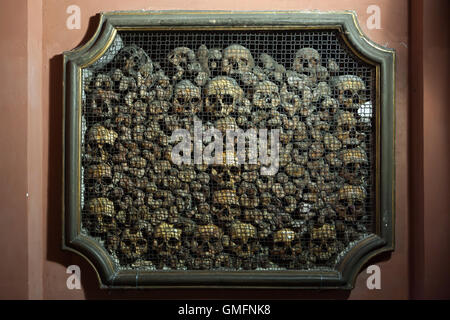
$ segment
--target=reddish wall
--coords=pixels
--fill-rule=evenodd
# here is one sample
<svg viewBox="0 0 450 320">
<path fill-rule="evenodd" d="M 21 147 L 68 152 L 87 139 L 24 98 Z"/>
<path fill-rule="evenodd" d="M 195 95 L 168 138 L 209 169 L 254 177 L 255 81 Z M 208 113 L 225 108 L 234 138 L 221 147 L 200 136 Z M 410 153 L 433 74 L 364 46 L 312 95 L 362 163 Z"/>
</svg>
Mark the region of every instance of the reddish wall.
<svg viewBox="0 0 450 320">
<path fill-rule="evenodd" d="M 381 30 L 368 30 L 366 24 L 368 6 L 375 2 L 368 0 L 344 0 L 339 2 L 331 0 L 285 1 L 254 0 L 243 2 L 227 0 L 216 3 L 205 1 L 160 0 L 149 2 L 145 0 L 120 1 L 116 0 L 83 1 L 79 0 L 20 0 L 4 6 L 0 12 L 2 34 L 13 42 L 3 41 L 0 45 L 0 59 L 9 58 L 13 63 L 0 65 L 8 80 L 0 88 L 3 116 L 0 120 L 1 135 L 0 146 L 9 152 L 1 156 L 1 176 L 7 184 L 1 186 L 1 215 L 0 252 L 7 262 L 0 262 L 0 297 L 61 299 L 94 298 L 246 298 L 250 295 L 254 298 L 307 298 L 404 299 L 410 297 L 410 284 L 423 277 L 428 296 L 449 294 L 438 283 L 449 279 L 441 277 L 448 265 L 436 263 L 438 258 L 448 254 L 448 236 L 444 227 L 450 226 L 446 212 L 448 201 L 443 194 L 448 188 L 445 178 L 448 173 L 449 154 L 445 119 L 449 120 L 447 109 L 438 100 L 445 101 L 443 89 L 433 84 L 441 78 L 435 63 L 424 69 L 424 102 L 433 106 L 425 110 L 422 117 L 425 134 L 422 147 L 430 153 L 412 154 L 422 161 L 413 164 L 424 171 L 424 190 L 409 188 L 409 175 L 418 175 L 409 170 L 408 152 L 413 144 L 408 144 L 408 116 L 416 111 L 409 108 L 408 73 L 408 0 L 376 1 L 381 10 Z M 396 96 L 396 250 L 392 255 L 375 258 L 371 263 L 378 263 L 382 272 L 382 290 L 368 290 L 365 283 L 367 276 L 363 269 L 358 277 L 355 288 L 352 292 L 258 291 L 157 290 L 135 291 L 99 291 L 95 272 L 85 260 L 75 254 L 61 251 L 61 206 L 62 58 L 61 53 L 86 42 L 94 33 L 98 20 L 97 12 L 135 9 L 160 10 L 166 9 L 197 10 L 342 10 L 349 9 L 356 10 L 363 31 L 375 42 L 397 49 Z M 408 193 L 413 191 L 423 198 L 424 211 L 420 209 L 417 214 L 422 217 L 427 214 L 424 228 L 415 227 L 427 242 L 418 241 L 409 246 L 409 202 Z M 66 285 L 66 267 L 72 264 L 80 265 L 82 272 L 82 290 L 67 290 Z M 68 30 L 66 26 L 68 5 L 78 5 L 81 9 L 81 30 Z M 427 59 L 433 60 L 434 55 L 448 57 L 448 43 L 440 46 L 434 37 L 426 40 L 433 50 L 427 53 Z M 415 265 L 410 263 L 410 256 L 423 265 L 423 273 L 409 275 Z M 432 26 L 433 6 L 427 4 L 429 18 L 425 21 Z M 28 209 L 23 195 L 31 189 Z M 434 261 L 431 267 L 425 263 L 430 259 Z M 436 221 L 441 228 L 433 229 Z M 18 6 L 23 6 L 25 10 L 17 10 Z M 24 88 L 28 88 L 27 94 L 22 93 Z"/>
</svg>

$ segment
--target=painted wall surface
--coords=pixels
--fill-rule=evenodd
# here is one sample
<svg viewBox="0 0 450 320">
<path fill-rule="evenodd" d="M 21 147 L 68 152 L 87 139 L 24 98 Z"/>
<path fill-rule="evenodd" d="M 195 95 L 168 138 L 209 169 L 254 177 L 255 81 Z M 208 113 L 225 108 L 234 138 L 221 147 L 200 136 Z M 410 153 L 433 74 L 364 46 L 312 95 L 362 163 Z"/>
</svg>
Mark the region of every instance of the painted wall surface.
<svg viewBox="0 0 450 320">
<path fill-rule="evenodd" d="M 8 150 L 0 156 L 1 173 L 0 198 L 0 253 L 4 260 L 0 264 L 0 298 L 88 299 L 97 298 L 255 298 L 331 298 L 354 299 L 407 299 L 410 295 L 410 274 L 409 191 L 409 126 L 409 67 L 408 0 L 368 0 L 279 0 L 220 1 L 140 0 L 121 1 L 117 0 L 18 0 L 1 2 L 0 23 L 3 40 L 0 44 L 0 62 L 9 59 L 11 63 L 0 64 L 0 71 L 8 77 L 2 77 L 0 89 L 2 117 L 0 117 L 0 150 Z M 98 13 L 104 11 L 140 9 L 155 10 L 355 10 L 364 33 L 375 42 L 395 49 L 397 53 L 396 86 L 396 171 L 395 178 L 396 200 L 396 251 L 391 255 L 380 256 L 368 263 L 380 265 L 382 290 L 368 290 L 366 286 L 367 275 L 364 268 L 357 278 L 355 289 L 350 292 L 328 291 L 184 290 L 109 291 L 99 289 L 97 277 L 90 264 L 78 255 L 61 251 L 62 125 L 62 53 L 85 43 L 94 33 L 98 23 Z M 428 279 L 430 298 L 437 291 L 444 297 L 449 292 L 440 287 L 440 281 L 450 281 L 433 275 L 445 273 L 448 264 L 437 263 L 439 256 L 450 252 L 448 234 L 439 230 L 433 233 L 433 223 L 450 226 L 448 218 L 448 163 L 450 159 L 448 127 L 449 114 L 442 101 L 445 93 L 440 86 L 432 85 L 437 81 L 433 74 L 439 73 L 440 64 L 436 62 L 424 70 L 425 90 L 424 99 L 431 107 L 424 112 L 424 153 L 416 155 L 422 158 L 426 175 L 423 203 L 428 215 L 422 230 L 427 240 L 422 249 L 423 257 L 435 261 L 430 268 L 424 268 L 423 276 Z M 73 264 L 79 265 L 81 270 L 82 290 L 68 290 L 66 284 L 66 267 Z M 430 37 L 425 41 L 430 50 L 426 55 L 448 57 L 448 42 L 442 45 L 437 38 Z M 68 17 L 67 8 L 72 5 L 79 6 L 81 15 L 80 29 L 67 29 L 66 22 Z M 381 29 L 369 29 L 366 24 L 372 13 L 368 13 L 368 8 L 375 3 L 381 10 Z M 427 4 L 429 12 L 434 12 L 431 4 Z"/>
</svg>

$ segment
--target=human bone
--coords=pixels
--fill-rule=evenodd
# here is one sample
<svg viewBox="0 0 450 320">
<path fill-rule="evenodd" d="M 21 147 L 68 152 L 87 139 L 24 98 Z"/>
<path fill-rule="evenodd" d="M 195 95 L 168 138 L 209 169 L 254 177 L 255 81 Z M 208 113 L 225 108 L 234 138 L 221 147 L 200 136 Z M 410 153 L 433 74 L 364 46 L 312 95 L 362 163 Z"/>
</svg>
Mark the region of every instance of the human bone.
<svg viewBox="0 0 450 320">
<path fill-rule="evenodd" d="M 173 225 L 164 222 L 156 227 L 153 237 L 152 248 L 157 252 L 160 257 L 168 257 L 172 255 L 176 255 L 181 247 L 181 240 L 182 230 L 174 227 Z"/>
<path fill-rule="evenodd" d="M 272 248 L 271 253 L 275 258 L 277 257 L 282 260 L 286 261 L 287 260 L 293 260 L 297 255 L 301 253 L 302 249 L 300 240 L 293 230 L 286 228 L 278 231 L 274 233 L 273 240 L 273 244 Z"/>
<path fill-rule="evenodd" d="M 235 80 L 229 77 L 219 76 L 209 81 L 205 88 L 205 95 L 206 95 L 204 108 L 206 112 L 216 117 L 224 117 L 235 111 L 236 111 L 236 104 L 243 99 L 243 91 Z"/>
<path fill-rule="evenodd" d="M 222 71 L 226 74 L 231 76 L 234 75 L 241 74 L 245 72 L 251 72 L 254 65 L 254 60 L 252 55 L 248 49 L 241 45 L 233 44 L 224 49 L 223 53 L 222 66 Z"/>
<path fill-rule="evenodd" d="M 351 112 L 343 111 L 338 114 L 336 122 L 337 123 L 336 134 L 337 138 L 341 141 L 343 145 L 348 147 L 357 146 L 364 140 L 364 134 L 359 132 L 357 129 L 357 121 Z"/>
<path fill-rule="evenodd" d="M 234 220 L 234 218 L 240 214 L 239 199 L 237 195 L 235 190 L 227 189 L 229 190 L 221 190 L 213 192 L 212 207 L 212 212 L 217 218 L 220 222 L 225 223 L 229 223 Z"/>
<path fill-rule="evenodd" d="M 122 233 L 120 242 L 119 246 L 119 250 L 123 258 L 125 258 L 128 260 L 133 261 L 139 258 L 147 252 L 148 248 L 148 244 L 146 239 L 142 235 L 141 231 L 136 231 L 129 229 L 125 229 Z"/>
<path fill-rule="evenodd" d="M 180 114 L 185 115 L 195 114 L 201 111 L 202 107 L 202 102 L 200 88 L 196 86 L 188 80 L 182 80 L 176 84 L 174 91 L 173 98 L 173 107 L 175 112 Z"/>
<path fill-rule="evenodd" d="M 208 257 L 215 256 L 222 252 L 223 248 L 222 243 L 223 232 L 218 226 L 211 224 L 206 225 L 201 225 L 197 226 L 192 243 L 192 249 L 195 254 L 201 257 Z"/>
<path fill-rule="evenodd" d="M 242 223 L 239 222 L 231 225 L 231 250 L 237 257 L 242 258 L 248 258 L 258 250 L 259 243 L 258 241 L 256 228 L 252 224 Z"/>
<path fill-rule="evenodd" d="M 328 260 L 334 255 L 335 255 L 337 250 L 336 243 L 336 233 L 335 226 L 330 224 L 325 224 L 320 227 L 315 227 L 312 229 L 309 247 L 310 252 L 314 258 L 321 262 L 324 262 Z"/>
<path fill-rule="evenodd" d="M 349 184 L 355 185 L 363 183 L 362 182 L 363 175 L 367 174 L 365 167 L 368 162 L 367 156 L 365 152 L 362 148 L 356 148 L 342 151 L 340 156 L 342 160 L 343 165 L 340 174 L 346 181 Z"/>
<path fill-rule="evenodd" d="M 344 109 L 349 110 L 357 111 L 359 108 L 366 100 L 365 92 L 366 88 L 364 81 L 360 77 L 353 75 L 344 75 L 338 77 L 334 79 L 333 84 L 335 90 L 337 94 L 339 103 Z"/>
<path fill-rule="evenodd" d="M 103 234 L 115 229 L 116 225 L 114 203 L 106 198 L 95 198 L 90 200 L 87 206 L 89 217 L 94 232 L 99 234 Z"/>
<path fill-rule="evenodd" d="M 257 84 L 254 89 L 253 100 L 253 104 L 259 108 L 264 110 L 277 108 L 281 103 L 279 90 L 278 86 L 274 83 L 269 81 L 265 81 Z"/>
<path fill-rule="evenodd" d="M 338 201 L 335 208 L 338 215 L 346 221 L 355 221 L 363 216 L 365 211 L 365 203 L 366 193 L 365 189 L 361 186 L 344 185 L 339 191 L 338 196 Z"/>
</svg>

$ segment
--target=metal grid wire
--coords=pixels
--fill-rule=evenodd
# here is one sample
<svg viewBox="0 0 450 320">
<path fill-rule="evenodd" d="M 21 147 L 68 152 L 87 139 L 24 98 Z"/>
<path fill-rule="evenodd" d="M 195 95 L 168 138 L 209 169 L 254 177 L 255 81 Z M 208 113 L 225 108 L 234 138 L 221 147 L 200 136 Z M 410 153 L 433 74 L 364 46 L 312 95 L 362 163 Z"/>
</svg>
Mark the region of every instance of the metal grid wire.
<svg viewBox="0 0 450 320">
<path fill-rule="evenodd" d="M 121 268 L 192 270 L 269 270 L 333 268 L 339 258 L 356 242 L 374 231 L 375 202 L 374 181 L 375 167 L 375 70 L 352 54 L 335 30 L 312 31 L 198 31 L 119 32 L 113 44 L 99 61 L 83 71 L 83 139 L 82 144 L 83 230 L 100 241 Z M 194 115 L 206 126 L 222 130 L 237 128 L 280 129 L 280 151 L 279 168 L 275 175 L 261 175 L 260 165 L 229 163 L 206 165 L 175 165 L 170 155 L 175 144 L 169 140 L 175 129 L 185 128 L 192 134 Z"/>
</svg>

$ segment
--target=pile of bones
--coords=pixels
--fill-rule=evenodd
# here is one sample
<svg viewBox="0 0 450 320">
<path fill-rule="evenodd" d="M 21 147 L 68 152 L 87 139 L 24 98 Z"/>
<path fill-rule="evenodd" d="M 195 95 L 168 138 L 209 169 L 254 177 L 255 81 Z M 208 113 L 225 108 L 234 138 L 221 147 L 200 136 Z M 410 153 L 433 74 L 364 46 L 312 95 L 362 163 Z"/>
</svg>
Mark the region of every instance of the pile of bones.
<svg viewBox="0 0 450 320">
<path fill-rule="evenodd" d="M 223 49 L 201 46 L 195 51 L 186 47 L 176 47 L 165 59 L 164 64 L 153 61 L 143 49 L 135 45 L 124 47 L 116 55 L 107 71 L 97 71 L 82 83 L 86 98 L 83 113 L 86 123 L 82 156 L 84 193 L 83 226 L 93 236 L 98 237 L 120 266 L 186 270 L 293 269 L 305 269 L 323 266 L 332 267 L 337 257 L 348 245 L 369 233 L 370 215 L 366 213 L 370 172 L 366 147 L 370 142 L 371 124 L 363 119 L 358 111 L 367 100 L 365 83 L 359 76 L 340 74 L 337 62 L 329 58 L 325 66 L 318 51 L 312 48 L 302 48 L 295 53 L 291 71 L 263 52 L 256 60 L 245 46 L 234 44 Z M 233 128 L 280 129 L 280 165 L 276 175 L 261 175 L 259 164 L 175 165 L 171 160 L 171 133 L 180 128 L 192 131 L 194 116 L 222 131 Z"/>
</svg>

